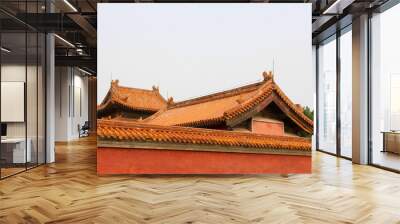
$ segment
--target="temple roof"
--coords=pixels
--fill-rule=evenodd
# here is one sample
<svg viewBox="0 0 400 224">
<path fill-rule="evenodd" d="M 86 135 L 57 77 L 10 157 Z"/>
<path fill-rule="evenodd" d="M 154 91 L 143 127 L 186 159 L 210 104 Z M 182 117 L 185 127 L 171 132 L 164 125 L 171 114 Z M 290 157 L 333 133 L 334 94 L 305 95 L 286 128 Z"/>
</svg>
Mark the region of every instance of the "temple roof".
<svg viewBox="0 0 400 224">
<path fill-rule="evenodd" d="M 274 81 L 273 76 L 271 72 L 263 72 L 264 81 L 245 86 L 201 97 L 177 103 L 170 104 L 153 115 L 142 121 L 148 124 L 176 126 L 204 127 L 221 124 L 229 126 L 233 126 L 238 123 L 247 119 L 259 112 L 273 102 L 296 124 L 303 130 L 309 133 L 313 133 L 313 121 L 304 115 L 302 108 L 292 102 L 284 93 Z"/>
<path fill-rule="evenodd" d="M 260 134 L 198 128 L 194 128 L 177 126 L 168 126 L 152 125 L 134 121 L 108 120 L 99 119 L 97 125 L 97 133 L 99 145 L 103 147 L 147 148 L 154 149 L 160 148 L 167 149 L 169 144 L 172 150 L 190 150 L 197 149 L 201 151 L 205 146 L 207 151 L 222 151 L 237 152 L 260 153 L 310 155 L 311 149 L 311 143 L 310 139 L 297 137 L 279 136 L 272 136 Z"/>
<path fill-rule="evenodd" d="M 110 88 L 106 96 L 98 107 L 97 109 L 98 113 L 103 113 L 112 106 L 115 105 L 123 109 L 126 109 L 134 111 L 157 112 L 162 108 L 166 107 L 167 102 L 160 94 L 158 88 L 153 86 L 152 90 L 149 90 L 120 86 L 118 80 L 116 80 L 111 82 Z"/>
</svg>

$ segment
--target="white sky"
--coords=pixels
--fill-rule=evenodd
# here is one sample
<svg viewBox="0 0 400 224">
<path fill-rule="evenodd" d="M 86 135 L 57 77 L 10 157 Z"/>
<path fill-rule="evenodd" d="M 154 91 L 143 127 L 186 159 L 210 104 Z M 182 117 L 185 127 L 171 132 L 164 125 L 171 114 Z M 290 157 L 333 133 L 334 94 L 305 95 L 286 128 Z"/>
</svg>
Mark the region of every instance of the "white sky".
<svg viewBox="0 0 400 224">
<path fill-rule="evenodd" d="M 263 70 L 272 70 L 272 62 L 274 57 L 275 80 L 294 102 L 313 107 L 314 79 L 312 70 L 311 17 L 311 4 L 145 4 L 119 4 L 106 3 L 98 5 L 98 104 L 103 99 L 109 87 L 111 79 L 119 79 L 121 85 L 148 89 L 157 84 L 163 97 L 173 96 L 175 101 L 179 101 L 243 85 L 261 80 Z"/>
</svg>

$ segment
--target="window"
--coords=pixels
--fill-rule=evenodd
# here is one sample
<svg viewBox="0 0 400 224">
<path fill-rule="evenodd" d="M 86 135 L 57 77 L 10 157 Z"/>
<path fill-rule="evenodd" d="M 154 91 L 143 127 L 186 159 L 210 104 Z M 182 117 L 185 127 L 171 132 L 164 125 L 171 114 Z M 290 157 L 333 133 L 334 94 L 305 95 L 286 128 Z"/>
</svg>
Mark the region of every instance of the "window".
<svg viewBox="0 0 400 224">
<path fill-rule="evenodd" d="M 318 137 L 319 149 L 328 152 L 332 153 L 336 153 L 336 41 L 334 36 L 325 43 L 321 44 L 318 49 L 318 76 L 319 74 L 318 83 L 319 87 L 318 106 L 319 110 L 318 117 L 319 130 Z"/>
<path fill-rule="evenodd" d="M 371 97 L 370 101 L 371 107 L 370 115 L 371 125 L 371 134 L 372 146 L 370 156 L 373 164 L 397 170 L 400 170 L 400 82 L 400 64 L 398 59 L 398 55 L 400 51 L 400 34 L 398 31 L 398 24 L 400 20 L 400 5 L 397 5 L 382 13 L 373 15 L 371 19 L 372 48 L 371 51 L 372 64 L 371 81 Z"/>
<path fill-rule="evenodd" d="M 0 45 L 1 49 L 0 66 L 0 82 L 1 102 L 0 106 L 1 116 L 1 124 L 0 165 L 0 178 L 4 178 L 11 175 L 18 173 L 45 163 L 45 65 L 45 35 L 42 33 L 21 23 L 5 14 L 0 13 L 0 18 L 8 21 L 8 25 L 4 27 L 0 27 Z M 36 13 L 42 10 L 43 1 L 37 1 L 33 2 L 18 2 L 18 8 L 14 8 L 20 13 Z M 0 6 L 11 5 L 15 5 L 16 2 L 9 1 L 7 2 L 1 2 Z M 2 25 L 7 23 L 0 23 Z"/>
<path fill-rule="evenodd" d="M 352 38 L 351 25 L 341 33 L 340 40 L 340 145 L 340 154 L 345 157 L 352 158 Z"/>
</svg>

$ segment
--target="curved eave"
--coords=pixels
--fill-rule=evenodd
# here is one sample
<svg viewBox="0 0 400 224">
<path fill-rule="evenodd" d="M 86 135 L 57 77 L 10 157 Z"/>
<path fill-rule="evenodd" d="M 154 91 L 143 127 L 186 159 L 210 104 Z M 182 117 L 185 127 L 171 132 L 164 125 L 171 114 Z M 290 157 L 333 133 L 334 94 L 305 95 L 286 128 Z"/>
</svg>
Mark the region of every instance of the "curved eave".
<svg viewBox="0 0 400 224">
<path fill-rule="evenodd" d="M 124 88 L 133 89 L 133 88 L 126 87 L 122 87 L 118 85 L 118 82 L 112 82 L 110 88 L 107 93 L 101 104 L 97 107 L 97 113 L 99 114 L 103 114 L 108 112 L 114 108 L 112 107 L 118 107 L 122 109 L 123 110 L 130 112 L 140 112 L 155 113 L 161 109 L 164 107 L 157 108 L 152 108 L 146 107 L 148 108 L 134 106 L 127 103 L 120 99 L 120 88 Z M 160 98 L 163 103 L 165 103 L 165 105 L 164 106 L 168 105 L 166 101 L 157 90 L 152 92 L 156 94 L 156 96 Z"/>
<path fill-rule="evenodd" d="M 115 108 L 119 108 L 123 111 L 130 112 L 138 112 L 155 113 L 158 111 L 157 109 L 147 108 L 133 107 L 129 105 L 116 101 L 110 101 L 103 105 L 104 106 L 100 105 L 100 106 L 97 110 L 97 114 L 102 116 L 106 116 Z"/>
<path fill-rule="evenodd" d="M 313 134 L 313 122 L 300 111 L 280 89 L 273 81 L 268 81 L 272 83 L 265 84 L 266 86 L 260 93 L 228 111 L 224 113 L 225 120 L 229 123 L 238 123 L 234 120 L 243 120 L 247 119 L 252 115 L 258 112 L 262 109 L 255 109 L 261 105 L 265 108 L 272 102 L 275 102 L 286 115 L 297 125 L 308 134 Z"/>
</svg>

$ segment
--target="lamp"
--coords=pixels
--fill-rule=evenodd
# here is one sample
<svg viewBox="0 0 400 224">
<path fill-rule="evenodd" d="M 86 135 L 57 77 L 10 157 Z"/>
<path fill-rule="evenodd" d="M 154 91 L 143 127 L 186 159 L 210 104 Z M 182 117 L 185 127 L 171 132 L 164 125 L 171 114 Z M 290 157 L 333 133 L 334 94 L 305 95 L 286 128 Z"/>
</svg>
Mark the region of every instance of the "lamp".
<svg viewBox="0 0 400 224">
<path fill-rule="evenodd" d="M 4 47 L 1 47 L 1 51 L 8 53 L 9 53 L 11 52 L 12 51 Z"/>
<path fill-rule="evenodd" d="M 62 37 L 56 34 L 53 35 L 58 38 L 58 39 L 62 41 L 73 48 L 75 48 L 75 45 L 68 41 Z"/>
<path fill-rule="evenodd" d="M 70 7 L 74 12 L 78 12 L 78 11 L 68 0 L 64 0 L 64 3 Z"/>
<path fill-rule="evenodd" d="M 93 75 L 91 73 L 79 67 L 78 66 L 78 70 L 90 76 Z"/>
</svg>

